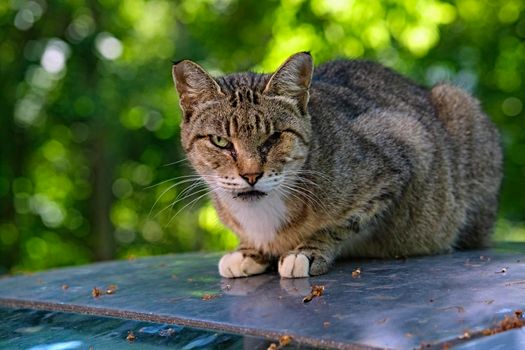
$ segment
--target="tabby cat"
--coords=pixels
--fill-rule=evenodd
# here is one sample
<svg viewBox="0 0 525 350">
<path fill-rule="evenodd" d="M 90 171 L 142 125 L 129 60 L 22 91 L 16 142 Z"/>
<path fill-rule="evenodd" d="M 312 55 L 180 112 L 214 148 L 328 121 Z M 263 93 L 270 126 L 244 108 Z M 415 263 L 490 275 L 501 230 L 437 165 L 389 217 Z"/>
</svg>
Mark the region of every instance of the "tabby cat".
<svg viewBox="0 0 525 350">
<path fill-rule="evenodd" d="M 291 56 L 272 74 L 240 73 L 214 78 L 193 61 L 185 60 L 175 64 L 172 71 L 183 114 L 181 130 L 182 145 L 193 167 L 212 189 L 212 200 L 221 220 L 239 236 L 240 244 L 236 251 L 223 256 L 219 263 L 219 272 L 223 277 L 234 278 L 263 273 L 273 263 L 277 263 L 279 273 L 282 278 L 304 277 L 326 273 L 336 258 L 349 256 L 387 258 L 444 253 L 455 249 L 478 248 L 488 245 L 497 212 L 498 196 L 502 174 L 502 154 L 498 132 L 480 108 L 478 101 L 462 90 L 447 84 L 440 84 L 428 90 L 377 63 L 351 60 L 337 60 L 314 67 L 310 53 L 302 52 Z"/>
</svg>

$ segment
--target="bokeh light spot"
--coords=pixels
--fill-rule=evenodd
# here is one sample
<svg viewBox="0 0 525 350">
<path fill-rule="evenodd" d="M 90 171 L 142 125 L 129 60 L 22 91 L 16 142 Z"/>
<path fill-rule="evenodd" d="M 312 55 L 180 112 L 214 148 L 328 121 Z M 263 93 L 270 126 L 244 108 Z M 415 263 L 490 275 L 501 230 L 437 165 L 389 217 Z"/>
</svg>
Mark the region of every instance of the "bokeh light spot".
<svg viewBox="0 0 525 350">
<path fill-rule="evenodd" d="M 31 93 L 16 102 L 14 113 L 14 117 L 15 121 L 19 126 L 24 127 L 29 127 L 35 124 L 39 121 L 40 117 L 40 113 L 42 108 L 43 102 L 41 97 L 35 94 Z"/>
<path fill-rule="evenodd" d="M 129 230 L 135 230 L 139 219 L 136 211 L 122 202 L 114 205 L 111 211 L 110 217 L 112 222 L 117 228 L 121 228 Z"/>
<path fill-rule="evenodd" d="M 66 154 L 66 151 L 64 147 L 61 143 L 56 140 L 53 139 L 49 141 L 42 147 L 42 153 L 44 157 L 50 161 L 55 162 L 60 161 L 64 159 Z"/>
<path fill-rule="evenodd" d="M 71 41 L 75 42 L 79 42 L 91 34 L 92 34 L 95 29 L 95 25 L 93 19 L 91 15 L 87 14 L 88 10 L 81 11 L 86 13 L 80 15 L 74 19 L 67 29 L 66 34 Z"/>
<path fill-rule="evenodd" d="M 112 190 L 114 195 L 118 198 L 125 198 L 130 196 L 133 192 L 133 188 L 129 180 L 128 180 L 124 178 L 119 178 L 113 183 Z"/>
<path fill-rule="evenodd" d="M 48 245 L 45 240 L 39 237 L 32 237 L 27 240 L 25 247 L 28 254 L 31 259 L 36 260 L 44 259 L 48 251 Z"/>
<path fill-rule="evenodd" d="M 114 60 L 120 57 L 122 53 L 123 49 L 123 45 L 122 45 L 121 41 L 116 38 L 109 33 L 105 32 L 98 34 L 95 43 L 97 50 L 103 58 L 110 60 Z"/>
<path fill-rule="evenodd" d="M 123 113 L 120 118 L 121 123 L 127 128 L 133 130 L 141 128 L 144 124 L 144 121 L 147 117 L 147 112 L 144 108 L 140 106 L 136 106 Z"/>
<path fill-rule="evenodd" d="M 218 217 L 214 209 L 210 204 L 201 208 L 198 218 L 199 226 L 213 234 L 216 233 L 217 229 L 222 226 L 218 223 Z"/>
<path fill-rule="evenodd" d="M 47 44 L 41 59 L 41 64 L 44 69 L 50 73 L 56 74 L 61 72 L 65 67 L 66 61 L 69 54 L 69 49 L 68 45 L 64 42 L 60 40 L 56 39 L 52 39 Z"/>
<path fill-rule="evenodd" d="M 41 219 L 45 226 L 53 228 L 60 226 L 64 220 L 65 216 L 63 209 L 55 202 L 51 200 L 46 196 L 42 194 L 37 194 L 32 196 L 29 201 L 32 211 L 40 215 Z"/>
<path fill-rule="evenodd" d="M 420 25 L 413 27 L 409 27 L 403 32 L 402 37 L 402 42 L 414 55 L 419 56 L 424 56 L 428 51 L 432 47 L 438 42 L 439 38 L 439 34 L 434 26 L 428 26 Z"/>
<path fill-rule="evenodd" d="M 498 13 L 498 18 L 500 22 L 505 23 L 512 23 L 518 20 L 520 12 L 523 9 L 519 7 L 523 7 L 522 2 L 518 3 L 514 1 L 506 1 L 506 2 L 500 9 Z"/>
<path fill-rule="evenodd" d="M 135 232 L 131 230 L 121 229 L 117 229 L 114 233 L 115 239 L 119 242 L 124 244 L 128 244 L 133 242 L 136 238 L 136 234 Z"/>
<path fill-rule="evenodd" d="M 523 106 L 523 104 L 521 100 L 515 97 L 509 97 L 504 100 L 502 104 L 502 110 L 505 115 L 510 116 L 516 116 L 520 114 L 522 110 Z"/>
<path fill-rule="evenodd" d="M 147 220 L 143 226 L 142 233 L 142 237 L 143 235 L 144 239 L 150 242 L 156 242 L 161 241 L 164 235 L 163 231 L 159 224 L 156 222 L 151 220 Z"/>
<path fill-rule="evenodd" d="M 456 5 L 459 13 L 462 18 L 467 21 L 478 21 L 483 14 L 482 7 L 482 2 L 477 0 L 458 0 Z"/>
<path fill-rule="evenodd" d="M 19 29 L 20 30 L 26 30 L 30 29 L 35 21 L 35 17 L 33 13 L 28 9 L 21 9 L 17 14 L 15 17 L 14 23 L 15 27 Z"/>
<path fill-rule="evenodd" d="M 145 186 L 150 184 L 153 178 L 153 173 L 152 169 L 148 166 L 143 164 L 139 164 L 133 171 L 132 176 L 132 180 L 136 183 L 140 185 Z"/>
</svg>

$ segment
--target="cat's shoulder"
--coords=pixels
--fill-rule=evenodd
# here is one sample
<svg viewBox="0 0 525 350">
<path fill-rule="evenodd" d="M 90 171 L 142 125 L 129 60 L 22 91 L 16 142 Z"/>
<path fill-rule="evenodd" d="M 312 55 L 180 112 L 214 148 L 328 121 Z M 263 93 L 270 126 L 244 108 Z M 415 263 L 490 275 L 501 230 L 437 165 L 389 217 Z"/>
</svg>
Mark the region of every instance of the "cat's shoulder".
<svg viewBox="0 0 525 350">
<path fill-rule="evenodd" d="M 314 77 L 321 78 L 326 78 L 335 77 L 348 74 L 375 74 L 382 73 L 391 74 L 396 72 L 386 67 L 380 63 L 368 60 L 354 59 L 337 59 L 319 64 L 314 71 Z"/>
<path fill-rule="evenodd" d="M 372 89 L 378 93 L 385 92 L 394 93 L 395 91 L 419 95 L 427 93 L 426 88 L 417 83 L 411 79 L 400 74 L 394 70 L 380 63 L 368 60 L 348 59 L 338 59 L 320 64 L 316 67 L 313 76 L 313 83 L 323 83 L 334 86 L 342 86 L 356 88 Z"/>
</svg>

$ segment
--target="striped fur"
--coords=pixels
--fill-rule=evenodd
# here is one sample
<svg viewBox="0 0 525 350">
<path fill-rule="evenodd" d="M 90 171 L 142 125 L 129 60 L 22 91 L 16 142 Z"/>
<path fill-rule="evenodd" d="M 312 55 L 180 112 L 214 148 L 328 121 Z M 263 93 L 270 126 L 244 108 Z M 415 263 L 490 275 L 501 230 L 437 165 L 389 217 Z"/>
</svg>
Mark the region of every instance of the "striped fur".
<svg viewBox="0 0 525 350">
<path fill-rule="evenodd" d="M 325 273 L 337 257 L 352 256 L 382 258 L 443 253 L 455 248 L 481 247 L 488 245 L 496 214 L 501 175 L 502 156 L 498 132 L 480 108 L 476 100 L 458 88 L 444 84 L 428 90 L 376 63 L 344 60 L 329 62 L 314 69 L 310 55 L 304 52 L 292 56 L 273 74 L 238 73 L 214 79 L 192 61 L 182 61 L 174 66 L 173 73 L 185 118 L 181 129 L 182 144 L 194 168 L 210 185 L 214 204 L 220 217 L 240 238 L 239 254 L 225 256 L 219 265 L 221 276 L 239 277 L 262 272 L 273 262 L 277 262 L 281 277 L 303 277 Z M 228 140 L 228 147 L 221 148 L 211 143 L 210 134 Z"/>
</svg>

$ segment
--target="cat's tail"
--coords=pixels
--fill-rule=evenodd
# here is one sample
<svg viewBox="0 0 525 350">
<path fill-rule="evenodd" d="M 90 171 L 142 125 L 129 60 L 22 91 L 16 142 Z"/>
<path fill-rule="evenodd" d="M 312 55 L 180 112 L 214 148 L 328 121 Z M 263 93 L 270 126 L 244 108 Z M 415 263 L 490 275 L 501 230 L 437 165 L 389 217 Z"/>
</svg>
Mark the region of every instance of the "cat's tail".
<svg viewBox="0 0 525 350">
<path fill-rule="evenodd" d="M 490 244 L 490 238 L 497 215 L 499 191 L 502 177 L 502 151 L 498 131 L 481 109 L 478 101 L 463 90 L 448 84 L 441 84 L 434 87 L 431 91 L 431 99 L 436 111 L 436 115 L 444 125 L 450 137 L 450 147 L 455 165 L 455 171 L 457 176 L 456 189 L 457 199 L 465 212 L 465 219 L 458 236 L 456 247 L 462 249 L 481 248 Z"/>
</svg>

